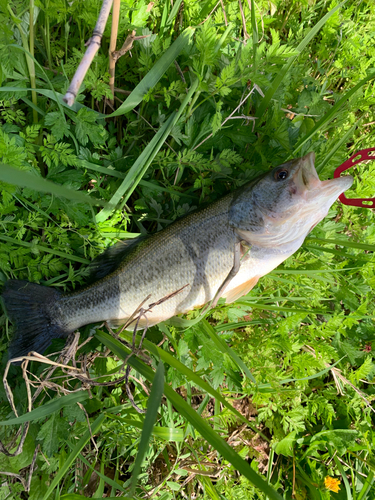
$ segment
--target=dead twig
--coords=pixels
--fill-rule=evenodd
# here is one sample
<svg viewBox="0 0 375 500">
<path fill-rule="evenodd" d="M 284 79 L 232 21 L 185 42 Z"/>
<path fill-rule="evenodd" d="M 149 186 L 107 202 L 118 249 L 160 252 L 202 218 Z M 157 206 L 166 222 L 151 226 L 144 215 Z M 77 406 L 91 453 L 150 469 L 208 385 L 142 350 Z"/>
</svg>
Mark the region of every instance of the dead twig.
<svg viewBox="0 0 375 500">
<path fill-rule="evenodd" d="M 148 327 L 148 323 L 147 318 L 144 313 L 141 307 L 136 324 L 133 331 L 132 350 L 123 363 L 127 363 L 131 356 L 138 354 L 142 346 Z M 135 402 L 131 391 L 129 385 L 129 376 L 131 367 L 129 364 L 126 369 L 125 380 L 125 388 L 130 401 L 132 405 L 138 413 L 146 413 L 146 410 L 139 408 Z M 135 343 L 137 330 L 138 328 L 139 322 L 142 316 L 144 316 L 146 320 L 146 326 L 143 331 L 142 336 L 138 348 L 136 348 Z"/>
<path fill-rule="evenodd" d="M 221 5 L 223 13 L 225 24 L 227 27 L 228 25 L 228 23 L 226 13 L 224 6 L 223 0 L 220 0 Z"/>
<path fill-rule="evenodd" d="M 238 110 L 245 102 L 255 90 L 260 90 L 258 86 L 254 85 L 250 92 L 243 98 L 241 100 L 239 104 L 226 119 L 222 122 L 220 127 L 223 127 L 228 120 L 232 119 L 233 116 Z M 192 149 L 192 151 L 194 151 L 199 147 L 206 141 L 213 136 L 213 133 L 210 133 L 206 138 L 202 140 L 199 144 Z M 256 119 L 257 118 L 254 118 L 254 124 Z M 249 119 L 249 116 L 245 118 Z"/>
<path fill-rule="evenodd" d="M 134 109 L 132 111 L 136 113 L 138 116 L 140 118 L 151 127 L 152 130 L 156 133 L 157 131 L 148 120 L 143 117 L 139 112 Z M 173 149 L 167 141 L 165 141 L 165 143 L 173 153 L 177 156 L 177 152 Z"/>
<path fill-rule="evenodd" d="M 119 18 L 120 10 L 120 0 L 113 0 L 112 17 L 111 34 L 109 50 L 109 76 L 110 74 L 109 83 L 110 89 L 112 93 L 113 97 L 111 101 L 110 100 L 112 107 L 114 104 L 114 92 L 115 72 L 115 68 L 116 62 L 113 56 L 114 51 L 115 53 L 118 33 Z"/>
<path fill-rule="evenodd" d="M 220 4 L 221 2 L 220 0 L 219 1 L 214 7 L 205 19 L 200 23 L 197 25 L 199 26 L 205 23 L 212 15 Z"/>
<path fill-rule="evenodd" d="M 149 388 L 147 387 L 143 381 L 133 376 L 134 375 L 129 375 L 129 378 L 137 382 L 143 389 L 145 393 L 149 396 L 150 392 Z"/>
<path fill-rule="evenodd" d="M 127 36 L 123 45 L 119 50 L 112 53 L 112 58 L 115 65 L 119 58 L 132 50 L 134 42 L 138 40 L 146 38 L 150 36 L 152 35 L 150 35 L 136 36 L 136 32 L 137 31 L 133 30 L 132 33 Z"/>
<path fill-rule="evenodd" d="M 371 405 L 371 404 L 365 396 L 363 392 L 355 386 L 344 376 L 342 374 L 341 370 L 335 367 L 331 367 L 330 370 L 334 379 L 337 391 L 339 395 L 344 395 L 343 388 L 340 382 L 351 387 L 360 397 L 370 409 L 375 414 L 375 409 Z M 307 345 L 302 349 L 309 353 L 316 358 L 316 354 L 314 349 Z M 327 368 L 331 366 L 328 363 L 324 362 L 324 364 Z"/>
<path fill-rule="evenodd" d="M 186 80 L 182 71 L 177 61 L 175 60 L 174 59 L 174 64 L 184 84 L 187 85 Z M 188 93 L 188 89 L 186 87 L 186 93 Z"/>
<path fill-rule="evenodd" d="M 35 449 L 31 464 L 28 473 L 28 479 L 26 485 L 25 491 L 28 492 L 30 491 L 32 477 L 34 470 L 39 449 L 39 445 L 37 445 Z"/>
<path fill-rule="evenodd" d="M 239 4 L 240 11 L 242 20 L 244 36 L 244 43 L 246 46 L 247 41 L 250 37 L 250 36 L 247 31 L 246 26 L 246 20 L 243 9 L 242 5 L 241 0 L 238 0 Z"/>
<path fill-rule="evenodd" d="M 130 324 L 136 321 L 133 332 L 132 340 L 131 351 L 124 361 L 124 365 L 126 365 L 129 359 L 134 355 L 138 355 L 142 347 L 143 342 L 147 332 L 148 326 L 148 319 L 146 315 L 147 313 L 152 311 L 152 308 L 172 298 L 178 294 L 189 285 L 187 284 L 179 289 L 167 295 L 155 302 L 148 305 L 147 310 L 143 309 L 143 305 L 148 301 L 151 295 L 147 296 L 145 300 L 140 304 L 126 322 L 119 332 L 114 333 L 108 325 L 109 330 L 118 340 L 122 341 L 119 336 Z M 125 375 L 123 378 L 125 381 L 125 387 L 129 400 L 134 408 L 139 413 L 145 413 L 145 410 L 139 408 L 135 402 L 129 386 L 129 380 L 131 366 L 127 364 Z M 138 347 L 136 345 L 136 337 L 140 321 L 143 316 L 146 322 Z"/>
<path fill-rule="evenodd" d="M 10 472 L 6 472 L 0 471 L 0 474 L 10 477 L 13 477 L 17 479 L 21 482 L 22 485 L 26 492 L 26 484 L 23 477 L 18 474 Z"/>
</svg>

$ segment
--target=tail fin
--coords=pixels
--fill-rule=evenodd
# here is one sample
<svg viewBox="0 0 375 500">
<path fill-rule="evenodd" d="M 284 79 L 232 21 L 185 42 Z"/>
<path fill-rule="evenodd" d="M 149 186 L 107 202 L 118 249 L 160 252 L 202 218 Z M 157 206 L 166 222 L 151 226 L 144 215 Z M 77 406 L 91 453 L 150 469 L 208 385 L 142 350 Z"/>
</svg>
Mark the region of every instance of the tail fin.
<svg viewBox="0 0 375 500">
<path fill-rule="evenodd" d="M 70 332 L 64 328 L 62 319 L 59 314 L 59 308 L 55 306 L 62 296 L 61 292 L 55 289 L 20 280 L 8 280 L 3 290 L 2 297 L 8 317 L 15 327 L 15 336 L 9 348 L 9 359 L 16 357 L 25 355 L 31 351 L 36 351 L 42 354 L 46 348 L 50 345 L 53 338 L 57 338 L 66 337 Z"/>
</svg>

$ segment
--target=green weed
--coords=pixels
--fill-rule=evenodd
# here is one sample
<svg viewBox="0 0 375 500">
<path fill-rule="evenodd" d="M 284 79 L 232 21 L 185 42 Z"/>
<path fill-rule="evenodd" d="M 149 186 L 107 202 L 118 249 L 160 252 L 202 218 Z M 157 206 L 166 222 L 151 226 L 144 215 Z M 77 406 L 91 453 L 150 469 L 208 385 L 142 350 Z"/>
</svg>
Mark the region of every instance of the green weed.
<svg viewBox="0 0 375 500">
<path fill-rule="evenodd" d="M 115 108 L 111 109 L 108 68 L 109 25 L 105 30 L 101 46 L 71 109 L 62 100 L 95 26 L 100 5 L 96 0 L 79 1 L 0 2 L 0 281 L 15 277 L 71 290 L 86 283 L 86 265 L 115 241 L 159 230 L 203 203 L 211 202 L 285 160 L 315 150 L 320 178 L 331 178 L 336 167 L 357 150 L 374 146 L 374 53 L 375 8 L 373 2 L 356 0 L 296 2 L 179 1 L 148 4 L 143 0 L 126 0 L 121 3 L 118 48 L 131 29 L 144 36 L 116 65 Z M 19 367 L 11 367 L 8 375 L 17 414 L 11 409 L 4 386 L 0 390 L 1 442 L 13 453 L 20 444 L 20 425 L 29 425 L 21 455 L 0 454 L 0 498 L 40 500 L 92 498 L 219 499 L 374 499 L 374 350 L 375 228 L 373 211 L 336 204 L 296 253 L 259 283 L 249 294 L 229 306 L 222 302 L 202 319 L 198 310 L 149 329 L 140 353 L 129 358 L 132 333 L 123 332 L 119 341 L 99 326 L 81 328 L 81 340 L 89 340 L 77 352 L 86 358 L 86 376 L 97 383 L 88 389 L 87 380 L 59 365 L 48 379 L 49 366 L 33 362 L 23 376 Z M 374 165 L 356 166 L 352 196 L 371 197 L 375 195 Z M 0 318 L 3 334 L 0 349 L 4 371 L 12 329 L 4 313 Z M 132 367 L 129 381 L 135 405 L 147 412 L 138 413 L 124 389 L 124 360 Z M 49 352 L 61 351 L 65 341 L 55 341 Z M 33 409 L 27 403 L 34 394 Z"/>
</svg>

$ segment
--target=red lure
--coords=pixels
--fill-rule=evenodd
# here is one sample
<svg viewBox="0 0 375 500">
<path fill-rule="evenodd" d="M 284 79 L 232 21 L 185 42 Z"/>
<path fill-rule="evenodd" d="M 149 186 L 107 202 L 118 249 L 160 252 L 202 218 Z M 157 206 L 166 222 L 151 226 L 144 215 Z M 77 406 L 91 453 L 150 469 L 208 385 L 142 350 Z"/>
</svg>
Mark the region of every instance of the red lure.
<svg viewBox="0 0 375 500">
<path fill-rule="evenodd" d="M 361 162 L 368 160 L 375 160 L 375 148 L 369 148 L 358 151 L 336 169 L 334 173 L 334 178 L 338 178 L 342 172 L 348 169 Z M 366 199 L 362 198 L 350 199 L 346 198 L 344 193 L 339 196 L 339 200 L 345 205 L 354 206 L 365 208 L 375 208 L 375 197 Z"/>
</svg>

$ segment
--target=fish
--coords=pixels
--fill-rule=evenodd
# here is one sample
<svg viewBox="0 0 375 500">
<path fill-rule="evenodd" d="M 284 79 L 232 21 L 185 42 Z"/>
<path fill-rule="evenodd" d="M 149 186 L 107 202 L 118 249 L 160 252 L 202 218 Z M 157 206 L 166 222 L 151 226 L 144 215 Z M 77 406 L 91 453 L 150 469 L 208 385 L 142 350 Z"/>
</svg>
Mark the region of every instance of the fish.
<svg viewBox="0 0 375 500">
<path fill-rule="evenodd" d="M 93 283 L 71 293 L 64 293 L 54 288 L 19 280 L 7 280 L 1 297 L 8 317 L 14 326 L 15 334 L 8 351 L 10 358 L 22 356 L 31 351 L 44 352 L 54 338 L 63 338 L 85 325 L 106 321 L 114 326 L 126 323 L 146 300 L 149 311 L 139 318 L 139 328 L 153 325 L 207 304 L 215 305 L 221 296 L 231 303 L 249 292 L 262 276 L 266 275 L 299 249 L 308 233 L 325 217 L 338 196 L 352 185 L 353 179 L 350 175 L 321 182 L 314 166 L 315 156 L 313 152 L 282 164 L 211 204 L 187 215 L 153 235 L 119 242 L 104 252 L 92 265 Z"/>
</svg>

